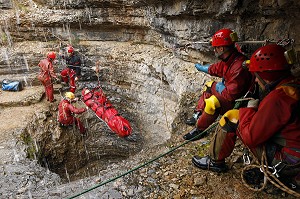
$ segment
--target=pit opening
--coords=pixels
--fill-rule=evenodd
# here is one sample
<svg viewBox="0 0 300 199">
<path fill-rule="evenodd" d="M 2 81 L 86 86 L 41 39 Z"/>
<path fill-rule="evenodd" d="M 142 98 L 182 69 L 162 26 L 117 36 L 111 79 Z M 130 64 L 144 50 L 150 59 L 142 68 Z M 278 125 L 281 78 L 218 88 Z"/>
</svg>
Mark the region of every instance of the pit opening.
<svg viewBox="0 0 300 199">
<path fill-rule="evenodd" d="M 173 134 L 178 137 L 177 129 L 192 111 L 200 91 L 199 86 L 206 79 L 198 75 L 189 80 L 189 78 L 194 71 L 186 70 L 191 65 L 181 59 L 174 58 L 173 54 L 158 46 L 131 42 L 105 42 L 93 41 L 93 48 L 86 40 L 81 50 L 86 53 L 83 57 L 82 78 L 78 83 L 75 95 L 80 97 L 83 87 L 96 88 L 99 80 L 102 88 L 106 95 L 121 115 L 129 121 L 133 129 L 133 133 L 138 141 L 132 142 L 119 137 L 108 129 L 105 124 L 96 117 L 92 111 L 79 115 L 84 124 L 88 129 L 88 137 L 81 137 L 77 129 L 60 127 L 57 121 L 57 108 L 63 94 L 59 92 L 60 84 L 54 85 L 56 102 L 50 105 L 42 96 L 26 105 L 42 104 L 43 108 L 35 110 L 35 114 L 24 130 L 21 138 L 27 146 L 27 157 L 38 160 L 39 164 L 53 172 L 57 173 L 66 182 L 84 178 L 95 175 L 110 165 L 121 164 L 132 159 L 141 159 L 127 168 L 131 168 L 159 154 Z M 34 74 L 27 73 L 18 75 L 26 78 L 25 89 L 38 90 L 35 88 L 39 85 L 39 94 L 44 92 Z M 99 59 L 101 63 L 100 78 L 98 79 L 92 68 Z M 62 69 L 61 60 L 58 61 L 56 68 L 57 73 Z M 85 107 L 81 102 L 76 102 L 75 107 Z M 30 48 L 35 48 L 36 43 L 31 43 Z M 102 51 L 94 51 L 101 47 Z M 34 66 L 33 71 L 39 71 Z M 145 155 L 148 150 L 152 151 Z"/>
<path fill-rule="evenodd" d="M 87 135 L 83 137 L 75 126 L 61 127 L 56 120 L 58 101 L 50 105 L 48 110 L 41 110 L 32 120 L 21 135 L 21 138 L 27 146 L 27 157 L 31 159 L 37 159 L 40 165 L 56 173 L 65 181 L 71 181 L 91 176 L 96 175 L 110 164 L 116 164 L 126 159 L 142 150 L 144 143 L 143 139 L 139 132 L 139 130 L 132 117 L 128 116 L 127 119 L 131 121 L 131 125 L 134 130 L 132 134 L 135 138 L 133 142 L 120 137 L 110 130 L 107 125 L 96 117 L 94 112 L 90 110 L 86 113 L 78 116 L 88 130 Z M 84 107 L 83 103 L 79 101 L 73 104 L 77 107 Z M 125 113 L 121 109 L 119 113 Z M 116 102 L 114 106 L 119 106 Z M 57 99 L 58 94 L 54 95 Z"/>
</svg>

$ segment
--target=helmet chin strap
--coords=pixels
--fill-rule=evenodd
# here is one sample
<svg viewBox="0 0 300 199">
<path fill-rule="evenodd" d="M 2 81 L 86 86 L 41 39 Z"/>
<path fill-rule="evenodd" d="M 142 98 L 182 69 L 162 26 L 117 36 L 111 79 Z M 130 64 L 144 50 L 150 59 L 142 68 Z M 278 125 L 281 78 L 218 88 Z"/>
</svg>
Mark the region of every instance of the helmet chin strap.
<svg viewBox="0 0 300 199">
<path fill-rule="evenodd" d="M 215 53 L 215 57 L 217 57 L 217 58 L 222 60 L 222 56 L 224 52 L 220 52 L 222 53 Z"/>
<path fill-rule="evenodd" d="M 254 72 L 254 74 L 259 81 L 263 84 L 264 88 L 264 89 L 261 96 L 262 96 L 262 98 L 264 97 L 274 89 L 278 83 L 282 81 L 282 78 L 283 80 L 286 76 L 285 75 L 277 80 L 272 82 L 268 83 L 261 78 L 258 74 L 259 73 Z"/>
</svg>

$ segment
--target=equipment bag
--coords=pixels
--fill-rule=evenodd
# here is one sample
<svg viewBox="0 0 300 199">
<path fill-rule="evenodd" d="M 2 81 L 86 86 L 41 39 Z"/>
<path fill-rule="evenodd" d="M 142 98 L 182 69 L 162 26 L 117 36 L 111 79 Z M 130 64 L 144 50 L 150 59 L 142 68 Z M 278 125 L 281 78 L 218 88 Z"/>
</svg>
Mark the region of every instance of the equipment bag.
<svg viewBox="0 0 300 199">
<path fill-rule="evenodd" d="M 5 79 L 2 82 L 2 90 L 5 91 L 21 91 L 23 89 L 22 84 L 20 81 L 16 81 Z"/>
</svg>

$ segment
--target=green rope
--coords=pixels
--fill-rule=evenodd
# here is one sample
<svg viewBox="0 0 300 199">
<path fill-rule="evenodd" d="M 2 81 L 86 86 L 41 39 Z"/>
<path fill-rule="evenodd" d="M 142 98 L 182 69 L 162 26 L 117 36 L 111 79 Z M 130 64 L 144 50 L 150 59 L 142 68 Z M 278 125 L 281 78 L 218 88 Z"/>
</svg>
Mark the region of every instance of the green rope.
<svg viewBox="0 0 300 199">
<path fill-rule="evenodd" d="M 172 148 L 168 151 L 138 166 L 128 171 L 113 178 L 109 179 L 86 190 L 82 192 L 68 198 L 68 199 L 72 199 L 91 191 L 106 184 L 124 176 L 145 166 L 161 158 L 162 157 L 167 155 L 171 153 L 179 148 L 196 139 L 201 136 L 208 131 L 213 128 L 219 123 L 217 122 L 215 122 L 212 124 L 206 129 L 192 139 L 190 140 L 188 140 L 177 146 Z M 234 109 L 238 109 L 242 104 L 242 102 L 236 102 L 234 108 Z"/>
<path fill-rule="evenodd" d="M 209 130 L 216 126 L 218 122 L 215 122 L 206 129 L 196 136 L 191 140 L 188 140 L 177 146 L 172 148 L 168 151 L 138 166 L 128 171 L 113 178 L 107 180 L 101 183 L 82 192 L 68 198 L 68 199 L 72 199 L 84 194 L 85 193 L 92 191 L 92 190 L 102 186 L 106 184 L 124 176 L 149 164 L 161 158 L 162 157 L 167 155 L 174 151 L 190 142 L 195 139 L 196 139 L 202 135 Z"/>
</svg>

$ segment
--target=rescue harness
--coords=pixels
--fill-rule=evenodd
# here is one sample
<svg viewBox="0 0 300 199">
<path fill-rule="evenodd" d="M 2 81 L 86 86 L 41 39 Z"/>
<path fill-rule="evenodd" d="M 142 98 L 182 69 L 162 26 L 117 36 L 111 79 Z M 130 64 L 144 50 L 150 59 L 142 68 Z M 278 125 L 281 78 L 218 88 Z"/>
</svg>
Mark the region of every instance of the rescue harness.
<svg viewBox="0 0 300 199">
<path fill-rule="evenodd" d="M 286 163 L 282 161 L 279 162 L 273 166 L 269 166 L 268 162 L 270 162 L 274 157 L 275 153 L 278 148 L 277 146 L 269 147 L 265 145 L 263 147 L 263 152 L 261 160 L 257 161 L 261 165 L 251 165 L 249 154 L 249 150 L 245 149 L 243 156 L 244 164 L 248 165 L 242 170 L 241 175 L 244 185 L 251 190 L 256 191 L 261 191 L 266 187 L 267 181 L 271 182 L 275 186 L 283 191 L 295 196 L 300 197 L 299 193 L 292 189 L 300 188 L 291 182 L 288 182 L 289 187 L 285 184 L 279 180 L 282 174 L 286 175 L 291 174 L 295 174 L 300 172 L 300 162 L 292 165 Z M 299 80 L 295 80 L 295 81 L 283 84 L 280 86 L 288 86 L 296 88 L 300 91 L 300 85 L 295 83 L 295 82 Z M 276 86 L 279 82 L 276 82 Z"/>
</svg>

